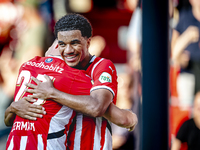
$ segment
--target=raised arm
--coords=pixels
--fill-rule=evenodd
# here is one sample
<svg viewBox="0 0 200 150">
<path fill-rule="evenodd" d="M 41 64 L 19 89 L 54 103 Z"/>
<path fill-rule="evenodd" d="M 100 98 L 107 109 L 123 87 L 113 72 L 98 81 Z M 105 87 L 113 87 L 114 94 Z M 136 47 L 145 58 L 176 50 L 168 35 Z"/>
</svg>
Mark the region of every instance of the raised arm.
<svg viewBox="0 0 200 150">
<path fill-rule="evenodd" d="M 183 62 L 182 56 L 184 57 L 186 57 L 184 56 L 189 54 L 182 53 L 186 50 L 186 47 L 190 44 L 198 41 L 199 37 L 199 29 L 197 27 L 193 26 L 189 26 L 180 36 L 180 33 L 178 31 L 174 30 L 173 29 L 171 46 L 172 52 L 172 59 L 173 61 L 179 63 L 177 64 L 181 64 L 183 63 L 182 60 Z"/>
</svg>

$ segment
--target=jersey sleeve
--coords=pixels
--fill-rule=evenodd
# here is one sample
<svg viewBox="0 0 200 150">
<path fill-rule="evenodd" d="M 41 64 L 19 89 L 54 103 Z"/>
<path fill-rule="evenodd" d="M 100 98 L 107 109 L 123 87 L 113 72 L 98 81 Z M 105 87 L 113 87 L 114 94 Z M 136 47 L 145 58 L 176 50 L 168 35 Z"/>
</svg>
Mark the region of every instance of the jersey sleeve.
<svg viewBox="0 0 200 150">
<path fill-rule="evenodd" d="M 93 69 L 92 78 L 94 82 L 92 87 L 90 91 L 91 92 L 97 89 L 106 89 L 110 91 L 113 95 L 113 100 L 114 104 L 116 102 L 117 88 L 117 74 L 116 69 L 114 65 L 111 61 L 106 59 L 102 59 L 102 61 L 94 68 Z"/>
</svg>

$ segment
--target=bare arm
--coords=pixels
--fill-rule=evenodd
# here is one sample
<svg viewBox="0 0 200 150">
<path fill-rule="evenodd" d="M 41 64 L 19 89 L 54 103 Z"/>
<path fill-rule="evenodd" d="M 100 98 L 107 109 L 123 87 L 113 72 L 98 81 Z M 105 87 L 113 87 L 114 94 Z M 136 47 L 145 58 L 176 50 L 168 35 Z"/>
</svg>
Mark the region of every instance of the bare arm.
<svg viewBox="0 0 200 150">
<path fill-rule="evenodd" d="M 131 131 L 134 130 L 134 129 L 138 122 L 138 117 L 137 119 L 136 113 L 135 115 L 132 111 L 124 109 L 121 109 L 116 106 L 112 103 L 111 103 L 108 108 L 104 115 L 103 116 L 110 121 L 115 124 L 121 127 L 128 128 L 130 132 Z"/>
<path fill-rule="evenodd" d="M 105 112 L 107 108 L 112 100 L 113 96 L 111 92 L 107 90 L 103 89 L 99 89 L 92 92 L 91 95 L 73 95 L 65 93 L 62 92 L 54 88 L 53 92 L 52 93 L 49 97 L 50 98 L 57 102 L 61 104 L 69 107 L 76 111 L 94 117 L 98 117 L 102 116 Z"/>
<path fill-rule="evenodd" d="M 181 146 L 181 141 L 179 139 L 175 138 L 173 141 L 172 145 L 171 150 L 180 150 Z"/>
<path fill-rule="evenodd" d="M 77 111 L 90 116 L 94 117 L 98 117 L 103 116 L 107 119 L 116 124 L 122 127 L 125 127 L 130 129 L 132 131 L 137 123 L 137 117 L 135 114 L 128 110 L 120 109 L 112 103 L 111 103 L 113 96 L 111 92 L 105 89 L 100 89 L 92 91 L 90 95 L 73 95 L 66 93 L 60 91 L 54 88 L 52 82 L 48 76 L 45 76 L 47 82 L 41 82 L 35 78 L 31 78 L 37 83 L 37 85 L 31 84 L 27 84 L 28 88 L 29 87 L 34 89 L 25 89 L 28 91 L 26 92 L 35 93 L 29 97 L 30 99 L 34 97 L 45 99 L 51 99 L 61 104 L 69 107 Z"/>
<path fill-rule="evenodd" d="M 12 103 L 6 110 L 5 113 L 4 122 L 6 126 L 12 126 L 15 118 L 16 114 L 12 112 L 12 106 L 11 108 Z"/>
<path fill-rule="evenodd" d="M 66 93 L 60 91 L 55 88 L 54 88 L 53 84 L 51 80 L 48 76 L 45 76 L 47 82 L 41 82 L 35 78 L 31 78 L 38 84 L 36 85 L 28 83 L 27 86 L 33 89 L 26 89 L 26 92 L 33 93 L 35 93 L 28 98 L 31 98 L 51 99 L 61 104 L 69 107 L 81 113 L 94 117 L 99 117 L 103 115 L 112 101 L 113 97 L 112 93 L 108 90 L 104 89 L 100 89 L 92 91 L 90 95 L 73 95 Z"/>
<path fill-rule="evenodd" d="M 16 102 L 12 102 L 10 106 L 6 109 L 5 113 L 4 122 L 6 126 L 12 126 L 13 123 L 16 115 L 21 116 L 19 117 L 25 118 L 31 120 L 36 120 L 38 118 L 42 118 L 42 115 L 46 113 L 43 107 L 39 105 L 35 105 L 28 102 L 26 97 L 23 98 Z M 31 99 L 30 101 L 34 102 L 35 101 Z"/>
<path fill-rule="evenodd" d="M 172 42 L 171 46 L 172 50 L 172 58 L 175 62 L 179 62 L 180 57 L 183 52 L 189 44 L 193 43 L 198 41 L 199 37 L 199 32 L 198 28 L 193 26 L 189 26 L 186 30 L 187 31 L 185 31 L 180 35 L 178 31 L 174 30 L 173 31 L 172 38 Z"/>
</svg>

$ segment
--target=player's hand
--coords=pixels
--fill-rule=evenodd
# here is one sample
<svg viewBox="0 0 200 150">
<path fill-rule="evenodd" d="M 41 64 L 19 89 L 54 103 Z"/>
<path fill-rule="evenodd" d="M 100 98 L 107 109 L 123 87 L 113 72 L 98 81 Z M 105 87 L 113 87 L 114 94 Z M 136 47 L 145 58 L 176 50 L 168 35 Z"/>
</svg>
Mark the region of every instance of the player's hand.
<svg viewBox="0 0 200 150">
<path fill-rule="evenodd" d="M 25 85 L 30 88 L 25 90 L 25 91 L 29 93 L 31 93 L 34 95 L 29 95 L 30 98 L 34 98 L 47 99 L 52 98 L 50 97 L 51 93 L 51 92 L 54 88 L 53 84 L 49 76 L 45 75 L 44 76 L 46 80 L 45 82 L 41 82 L 41 81 L 33 77 L 30 78 L 37 84 L 37 85 L 29 83 L 25 84 Z"/>
<path fill-rule="evenodd" d="M 134 124 L 134 125 L 128 128 L 127 128 L 129 132 L 133 131 L 135 128 L 137 124 Z"/>
<path fill-rule="evenodd" d="M 128 129 L 129 132 L 130 130 L 130 132 L 134 130 L 138 122 L 138 119 L 136 114 L 131 111 L 130 110 L 131 114 L 130 112 L 131 115 L 128 117 L 132 118 L 132 125 L 126 129 Z"/>
<path fill-rule="evenodd" d="M 32 120 L 36 120 L 38 118 L 42 118 L 44 113 L 45 115 L 46 113 L 44 107 L 43 107 L 39 105 L 32 104 L 29 102 L 33 102 L 35 101 L 31 98 L 23 97 L 25 98 L 23 98 L 16 102 L 12 102 L 11 106 L 12 110 L 12 112 L 21 117 L 27 119 Z"/>
</svg>

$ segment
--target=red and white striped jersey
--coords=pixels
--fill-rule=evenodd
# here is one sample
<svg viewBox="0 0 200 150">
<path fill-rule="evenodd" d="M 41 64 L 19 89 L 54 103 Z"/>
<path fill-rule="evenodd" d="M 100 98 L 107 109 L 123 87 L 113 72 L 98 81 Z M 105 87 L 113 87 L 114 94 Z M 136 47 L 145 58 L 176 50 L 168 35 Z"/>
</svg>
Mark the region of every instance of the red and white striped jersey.
<svg viewBox="0 0 200 150">
<path fill-rule="evenodd" d="M 68 135 L 69 136 L 68 143 L 68 148 L 66 149 L 73 150 L 111 150 L 112 148 L 112 134 L 110 122 L 105 119 L 106 118 L 100 117 L 94 118 L 83 115 L 79 113 L 78 113 L 71 126 L 71 129 Z M 93 56 L 93 57 L 90 62 L 90 64 L 86 71 L 89 76 L 92 80 L 93 84 L 91 88 L 90 92 L 97 89 L 106 89 L 110 91 L 113 95 L 113 101 L 114 105 L 116 103 L 117 89 L 117 75 L 115 67 L 113 63 L 109 60 Z"/>
<path fill-rule="evenodd" d="M 46 101 L 47 100 L 38 99 L 34 104 L 43 105 L 47 113 L 46 115 L 43 115 L 43 118 L 39 118 L 35 121 L 33 121 L 16 116 L 15 120 L 7 141 L 6 148 L 8 150 L 61 150 L 66 149 L 67 141 L 67 136 L 69 131 L 69 127 L 72 122 L 72 120 L 76 113 L 71 109 L 67 107 L 50 100 Z M 61 91 L 71 94 L 76 95 L 88 95 L 91 85 L 91 79 L 87 76 L 81 71 L 70 67 L 62 60 L 58 58 L 52 57 L 36 57 L 23 64 L 20 69 L 19 74 L 16 85 L 15 95 L 14 96 L 16 101 L 20 100 L 22 97 L 26 96 L 31 93 L 25 93 L 24 91 L 26 87 L 24 83 L 35 83 L 31 80 L 31 76 L 35 77 L 42 81 L 45 81 L 44 74 L 50 76 L 53 81 L 54 87 Z M 82 88 L 87 86 L 90 85 L 89 88 Z"/>
</svg>

